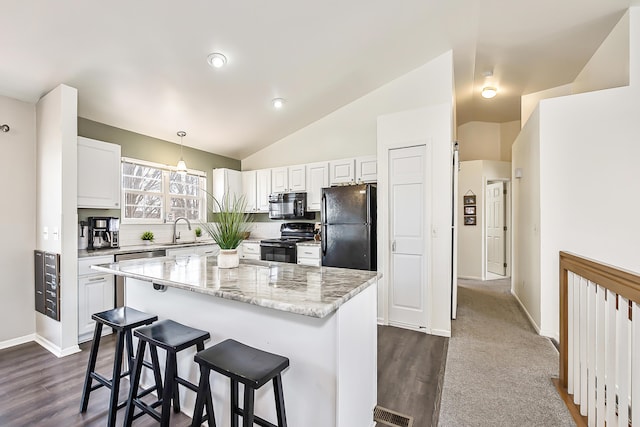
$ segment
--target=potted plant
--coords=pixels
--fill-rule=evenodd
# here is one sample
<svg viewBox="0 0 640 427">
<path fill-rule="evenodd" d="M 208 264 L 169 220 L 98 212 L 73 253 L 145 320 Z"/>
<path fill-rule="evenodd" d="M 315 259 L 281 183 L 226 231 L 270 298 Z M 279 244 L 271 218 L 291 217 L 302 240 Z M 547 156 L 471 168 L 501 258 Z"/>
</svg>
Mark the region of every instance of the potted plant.
<svg viewBox="0 0 640 427">
<path fill-rule="evenodd" d="M 239 266 L 239 256 L 237 248 L 245 238 L 245 234 L 249 229 L 249 225 L 251 218 L 249 214 L 245 213 L 246 203 L 244 196 L 238 198 L 234 196 L 233 199 L 226 193 L 221 202 L 212 196 L 212 212 L 214 219 L 214 223 L 201 223 L 202 228 L 206 231 L 220 247 L 220 252 L 218 256 L 218 268 L 233 268 Z"/>
<path fill-rule="evenodd" d="M 201 239 L 202 235 L 202 229 L 200 227 L 196 227 L 194 230 L 194 233 L 197 241 Z"/>
<path fill-rule="evenodd" d="M 151 244 L 154 239 L 154 235 L 153 232 L 149 231 L 146 231 L 142 234 L 141 239 L 143 240 L 144 244 L 148 244 L 147 245 Z"/>
</svg>

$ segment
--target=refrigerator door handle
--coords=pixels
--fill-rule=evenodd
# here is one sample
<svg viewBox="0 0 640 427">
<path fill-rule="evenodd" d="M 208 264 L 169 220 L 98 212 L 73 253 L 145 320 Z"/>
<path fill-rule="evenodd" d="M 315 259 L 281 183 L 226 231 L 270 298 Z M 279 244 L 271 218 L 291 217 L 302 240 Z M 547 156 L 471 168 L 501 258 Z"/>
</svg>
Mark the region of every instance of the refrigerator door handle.
<svg viewBox="0 0 640 427">
<path fill-rule="evenodd" d="M 327 228 L 326 224 L 323 224 L 322 227 L 321 244 L 322 254 L 325 255 L 326 255 L 327 244 L 326 241 L 327 236 L 326 232 Z"/>
</svg>

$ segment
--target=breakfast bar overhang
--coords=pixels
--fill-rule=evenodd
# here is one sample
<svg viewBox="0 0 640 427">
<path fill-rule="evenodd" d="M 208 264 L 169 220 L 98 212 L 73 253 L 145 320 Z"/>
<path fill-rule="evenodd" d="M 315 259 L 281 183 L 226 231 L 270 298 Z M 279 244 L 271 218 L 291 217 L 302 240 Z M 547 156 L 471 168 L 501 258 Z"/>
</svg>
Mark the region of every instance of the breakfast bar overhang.
<svg viewBox="0 0 640 427">
<path fill-rule="evenodd" d="M 287 418 L 289 426 L 324 427 L 371 427 L 377 398 L 376 272 L 272 262 L 242 260 L 238 268 L 218 269 L 215 256 L 190 255 L 130 261 L 92 266 L 97 270 L 126 277 L 125 301 L 128 306 L 210 332 L 212 338 L 206 347 L 231 338 L 251 346 L 290 358 L 290 366 L 282 375 Z M 211 380 L 217 426 L 230 426 L 230 389 L 227 379 L 214 373 Z M 263 387 L 256 393 L 255 402 L 256 414 L 273 422 L 276 418 L 272 387 Z M 195 383 L 199 380 L 197 366 L 193 361 L 194 351 L 187 352 L 178 361 L 178 373 Z M 195 400 L 194 392 L 181 393 L 182 410 L 191 416 Z M 151 377 L 143 378 L 143 382 L 150 383 Z"/>
</svg>

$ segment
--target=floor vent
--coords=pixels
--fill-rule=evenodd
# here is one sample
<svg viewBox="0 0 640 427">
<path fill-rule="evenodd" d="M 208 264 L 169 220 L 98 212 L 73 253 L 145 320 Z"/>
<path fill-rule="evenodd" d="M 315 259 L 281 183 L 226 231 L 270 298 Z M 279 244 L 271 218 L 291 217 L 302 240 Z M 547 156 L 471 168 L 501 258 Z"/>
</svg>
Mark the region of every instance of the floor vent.
<svg viewBox="0 0 640 427">
<path fill-rule="evenodd" d="M 394 427 L 413 427 L 413 418 L 385 408 L 378 406 L 376 406 L 374 410 L 374 421 L 375 421 L 384 425 Z"/>
</svg>

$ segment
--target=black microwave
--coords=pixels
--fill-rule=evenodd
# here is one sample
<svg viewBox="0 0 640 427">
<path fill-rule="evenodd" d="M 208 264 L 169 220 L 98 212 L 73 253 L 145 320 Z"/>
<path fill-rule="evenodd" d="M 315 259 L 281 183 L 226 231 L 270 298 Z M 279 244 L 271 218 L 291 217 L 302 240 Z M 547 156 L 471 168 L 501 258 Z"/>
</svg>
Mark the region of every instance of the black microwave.
<svg viewBox="0 0 640 427">
<path fill-rule="evenodd" d="M 312 212 L 307 212 L 306 208 L 307 202 L 307 192 L 288 192 L 286 193 L 274 193 L 269 196 L 269 219 L 313 219 L 316 215 Z"/>
</svg>

